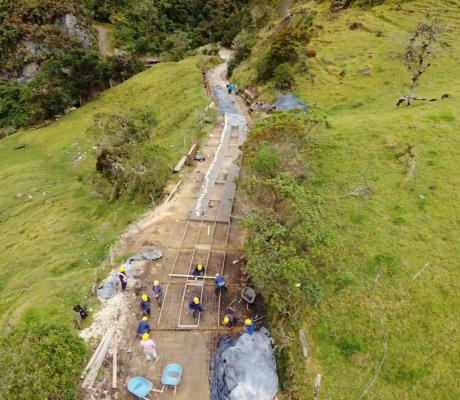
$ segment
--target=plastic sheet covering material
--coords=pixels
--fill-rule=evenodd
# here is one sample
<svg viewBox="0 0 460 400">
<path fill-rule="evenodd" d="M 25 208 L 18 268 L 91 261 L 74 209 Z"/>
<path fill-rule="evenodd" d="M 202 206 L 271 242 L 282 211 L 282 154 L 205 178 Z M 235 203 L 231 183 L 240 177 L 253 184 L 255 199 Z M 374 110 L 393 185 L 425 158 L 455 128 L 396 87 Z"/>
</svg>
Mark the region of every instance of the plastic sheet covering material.
<svg viewBox="0 0 460 400">
<path fill-rule="evenodd" d="M 97 293 L 99 297 L 106 299 L 113 297 L 116 293 L 117 285 L 119 281 L 118 274 L 118 268 L 115 270 L 113 270 L 109 277 L 103 282 L 102 286 L 97 289 Z M 136 262 L 148 260 L 156 260 L 162 258 L 162 252 L 159 250 L 153 250 L 155 251 L 146 252 L 129 257 L 121 266 L 125 266 L 128 277 L 133 277 L 131 262 Z"/>
<path fill-rule="evenodd" d="M 211 395 L 211 400 L 271 400 L 275 397 L 278 390 L 278 379 L 276 371 L 276 365 L 272 347 L 272 340 L 269 336 L 268 330 L 264 329 L 263 333 L 257 330 L 253 335 L 243 334 L 236 340 L 226 336 L 219 341 L 218 348 L 215 355 L 211 361 L 211 375 L 210 379 Z"/>
<path fill-rule="evenodd" d="M 278 98 L 274 104 L 275 109 L 277 110 L 288 111 L 294 109 L 299 109 L 303 111 L 307 111 L 307 105 L 303 103 L 297 98 L 291 94 L 287 94 Z"/>
</svg>

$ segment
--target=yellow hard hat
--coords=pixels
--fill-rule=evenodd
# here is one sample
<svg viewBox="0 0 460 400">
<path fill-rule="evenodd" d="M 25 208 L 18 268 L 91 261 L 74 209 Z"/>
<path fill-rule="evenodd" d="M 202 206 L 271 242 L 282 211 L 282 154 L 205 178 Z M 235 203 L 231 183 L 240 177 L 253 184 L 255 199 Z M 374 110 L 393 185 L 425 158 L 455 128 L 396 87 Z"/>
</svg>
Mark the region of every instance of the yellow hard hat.
<svg viewBox="0 0 460 400">
<path fill-rule="evenodd" d="M 145 294 L 142 295 L 142 300 L 145 301 L 147 301 L 148 300 L 148 296 Z"/>
<path fill-rule="evenodd" d="M 245 325 L 248 326 L 252 325 L 252 320 L 250 319 L 246 319 L 245 321 Z"/>
<path fill-rule="evenodd" d="M 161 283 L 157 280 L 155 280 L 153 284 L 155 286 L 157 286 Z"/>
<path fill-rule="evenodd" d="M 142 340 L 147 341 L 149 339 L 149 335 L 150 334 L 146 333 L 142 335 Z"/>
<path fill-rule="evenodd" d="M 126 268 L 122 266 L 119 268 L 119 272 L 126 272 Z"/>
<path fill-rule="evenodd" d="M 226 324 L 230 322 L 230 320 L 228 316 L 227 315 L 225 318 L 224 316 L 223 323 Z"/>
<path fill-rule="evenodd" d="M 199 272 L 200 271 L 203 269 L 203 265 L 202 264 L 198 264 L 197 268 Z"/>
<path fill-rule="evenodd" d="M 199 304 L 200 303 L 200 299 L 198 297 L 194 297 L 193 301 L 195 304 Z"/>
<path fill-rule="evenodd" d="M 147 321 L 148 319 L 148 317 L 147 316 L 143 316 L 142 321 Z"/>
<path fill-rule="evenodd" d="M 221 274 L 218 273 L 216 273 L 215 276 L 217 277 Z"/>
</svg>

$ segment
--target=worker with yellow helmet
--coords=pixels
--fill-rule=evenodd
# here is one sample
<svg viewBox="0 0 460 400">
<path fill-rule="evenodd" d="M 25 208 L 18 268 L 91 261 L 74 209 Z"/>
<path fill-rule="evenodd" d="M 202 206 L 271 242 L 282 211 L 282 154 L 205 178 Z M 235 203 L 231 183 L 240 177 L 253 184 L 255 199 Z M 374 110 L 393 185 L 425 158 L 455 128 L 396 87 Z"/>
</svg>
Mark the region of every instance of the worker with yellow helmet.
<svg viewBox="0 0 460 400">
<path fill-rule="evenodd" d="M 195 319 L 198 317 L 199 313 L 201 313 L 205 310 L 204 309 L 199 298 L 200 297 L 194 297 L 190 300 L 189 305 L 189 309 L 192 311 L 193 315 L 194 320 Z"/>
<path fill-rule="evenodd" d="M 247 332 L 250 336 L 251 335 L 255 332 L 256 328 L 255 322 L 254 322 L 250 319 L 246 319 L 244 323 L 245 331 L 246 334 Z"/>
<path fill-rule="evenodd" d="M 137 333 L 136 331 L 138 339 L 144 337 L 142 336 L 149 333 L 151 329 L 150 330 L 150 326 L 148 322 L 148 317 L 146 316 L 145 315 L 139 323 L 138 322 Z"/>
<path fill-rule="evenodd" d="M 151 301 L 147 294 L 143 294 L 141 297 L 140 306 L 140 310 L 143 316 L 150 316 L 151 314 Z"/>
<path fill-rule="evenodd" d="M 142 339 L 140 342 L 141 347 L 142 347 L 147 360 L 148 361 L 158 361 L 159 358 L 156 351 L 156 345 L 148 333 L 144 333 L 146 334 L 142 335 Z"/>
<path fill-rule="evenodd" d="M 161 309 L 161 307 L 163 299 L 163 288 L 159 281 L 160 280 L 155 280 L 153 284 L 153 288 L 152 289 L 158 305 L 159 309 Z"/>
<path fill-rule="evenodd" d="M 118 276 L 121 284 L 122 290 L 125 294 L 126 292 L 128 281 L 128 277 L 126 272 L 126 268 L 124 266 L 120 266 Z"/>
<path fill-rule="evenodd" d="M 203 265 L 201 264 L 197 264 L 199 265 L 196 265 L 192 272 L 192 274 L 195 278 L 196 279 L 201 276 L 205 276 L 205 269 Z"/>
<path fill-rule="evenodd" d="M 237 324 L 237 320 L 236 317 L 232 314 L 227 314 L 229 315 L 225 315 L 222 322 L 223 325 L 229 328 L 231 328 Z"/>
</svg>

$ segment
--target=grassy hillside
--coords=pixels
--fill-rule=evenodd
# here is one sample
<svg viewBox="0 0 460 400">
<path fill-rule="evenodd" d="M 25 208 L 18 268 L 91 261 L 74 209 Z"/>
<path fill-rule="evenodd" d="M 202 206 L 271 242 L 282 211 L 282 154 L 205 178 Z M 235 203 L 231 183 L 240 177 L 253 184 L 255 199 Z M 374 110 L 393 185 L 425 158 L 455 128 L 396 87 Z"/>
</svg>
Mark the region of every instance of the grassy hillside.
<svg viewBox="0 0 460 400">
<path fill-rule="evenodd" d="M 277 249 L 280 260 L 293 270 L 288 278 L 280 273 L 272 278 L 294 286 L 303 273 L 322 287 L 322 302 L 316 307 L 302 300 L 296 309 L 297 317 L 287 317 L 272 304 L 272 313 L 283 323 L 272 322 L 286 346 L 279 361 L 284 378 L 286 399 L 311 397 L 315 375 L 322 373 L 321 399 L 395 399 L 460 398 L 458 379 L 460 301 L 458 294 L 460 279 L 457 261 L 460 245 L 459 225 L 460 167 L 459 129 L 460 85 L 457 75 L 460 47 L 458 39 L 460 10 L 458 2 L 422 0 L 397 5 L 393 2 L 369 9 L 352 8 L 333 17 L 321 7 L 314 20 L 315 32 L 307 48 L 315 49 L 317 58 L 307 58 L 305 68 L 294 64 L 295 78 L 294 94 L 326 116 L 327 124 L 304 125 L 308 145 L 290 148 L 290 159 L 297 159 L 305 170 L 301 180 L 292 164 L 268 157 L 266 153 L 280 154 L 293 139 L 294 129 L 283 131 L 282 126 L 296 127 L 292 121 L 280 117 L 276 123 L 265 122 L 254 129 L 257 135 L 244 158 L 249 177 L 255 176 L 259 181 L 264 172 L 253 168 L 253 160 L 262 159 L 276 166 L 275 178 L 281 181 L 279 171 L 294 175 L 295 181 L 281 184 L 266 181 L 258 186 L 260 193 L 275 193 L 284 207 L 275 208 L 275 221 L 288 231 L 276 230 L 285 248 Z M 410 32 L 420 21 L 437 20 L 449 28 L 428 72 L 421 79 L 418 96 L 437 97 L 444 93 L 450 93 L 449 99 L 433 103 L 417 103 L 411 107 L 395 108 L 396 99 L 409 92 L 410 78 L 401 61 Z M 264 28 L 251 55 L 234 73 L 235 83 L 254 84 L 258 57 L 271 29 Z M 300 326 L 306 328 L 310 344 L 310 356 L 305 366 L 297 337 Z M 288 295 L 285 286 L 264 288 L 267 297 L 278 303 Z M 412 145 L 416 160 L 415 178 L 408 177 L 407 145 Z M 253 232 L 262 237 L 262 232 L 274 231 L 275 222 L 267 222 L 269 228 L 252 225 Z M 255 257 L 267 254 L 254 240 L 248 247 Z M 259 85 L 268 99 L 276 94 L 270 82 Z M 308 268 L 295 263 L 290 251 L 306 260 Z M 265 204 L 252 194 L 249 199 L 259 208 Z M 262 275 L 273 272 L 274 264 L 266 266 Z M 355 22 L 361 23 L 360 29 L 348 29 Z M 257 275 L 259 265 L 248 266 Z M 300 239 L 289 232 L 305 234 Z M 369 74 L 361 73 L 367 66 Z"/>
<path fill-rule="evenodd" d="M 59 321 L 71 325 L 73 318 L 72 306 L 82 301 L 85 295 L 89 293 L 94 271 L 121 230 L 138 216 L 144 206 L 128 199 L 110 204 L 96 195 L 91 186 L 83 184 L 84 177 L 95 168 L 95 155 L 91 152 L 93 144 L 85 132 L 96 112 L 125 110 L 150 106 L 155 110 L 158 122 L 153 141 L 165 149 L 172 167 L 197 132 L 197 121 L 206 103 L 200 70 L 196 67 L 197 59 L 193 58 L 177 63 L 165 63 L 142 73 L 106 93 L 98 100 L 75 111 L 46 128 L 20 132 L 0 142 L 0 179 L 3 188 L 0 195 L 0 250 L 3 255 L 3 266 L 0 272 L 0 317 L 3 324 L 26 316 L 30 319 Z M 81 161 L 77 160 L 81 154 L 88 154 Z M 24 149 L 14 150 L 20 145 L 27 145 Z"/>
</svg>

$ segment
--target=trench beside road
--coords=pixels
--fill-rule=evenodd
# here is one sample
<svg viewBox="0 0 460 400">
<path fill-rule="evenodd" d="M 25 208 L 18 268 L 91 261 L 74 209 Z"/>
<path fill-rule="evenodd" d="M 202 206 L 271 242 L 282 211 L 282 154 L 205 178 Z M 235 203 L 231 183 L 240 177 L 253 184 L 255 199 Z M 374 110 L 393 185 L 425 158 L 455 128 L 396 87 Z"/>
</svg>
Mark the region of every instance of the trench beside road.
<svg viewBox="0 0 460 400">
<path fill-rule="evenodd" d="M 182 183 L 172 199 L 153 211 L 150 222 L 146 221 L 133 239 L 129 251 L 137 252 L 147 245 L 163 250 L 163 258 L 156 262 L 149 263 L 140 277 L 140 286 L 128 295 L 129 308 L 123 339 L 125 343 L 119 357 L 119 386 L 118 399 L 131 399 L 132 395 L 127 392 L 126 384 L 130 378 L 139 375 L 145 377 L 159 387 L 164 366 L 169 363 L 179 363 L 183 368 L 183 378 L 176 394 L 177 400 L 190 399 L 205 400 L 210 398 L 209 381 L 209 363 L 219 338 L 227 333 L 220 324 L 224 314 L 231 312 L 226 308 L 236 299 L 232 306 L 240 320 L 253 315 L 253 310 L 249 310 L 239 301 L 241 289 L 239 285 L 240 267 L 235 261 L 239 258 L 243 239 L 241 233 L 231 219 L 236 187 L 235 179 L 240 174 L 236 161 L 240 153 L 239 146 L 245 141 L 247 130 L 247 121 L 235 97 L 226 92 L 224 77 L 227 63 L 223 63 L 210 72 L 207 77 L 219 112 L 219 116 L 213 133 L 199 151 L 206 156 L 206 161 L 199 163 L 192 169 L 185 169 L 181 174 Z M 152 337 L 156 343 L 160 361 L 156 363 L 147 362 L 136 339 L 132 339 L 139 319 L 138 303 L 140 293 L 151 294 L 152 281 L 158 279 L 164 284 L 165 296 L 161 311 L 152 306 L 153 314 L 151 319 Z M 216 296 L 211 279 L 194 281 L 182 276 L 190 273 L 194 264 L 204 264 L 208 277 L 222 272 L 230 285 L 228 290 Z M 188 310 L 188 301 L 195 296 L 201 297 L 205 312 L 195 321 Z M 229 51 L 223 51 L 221 57 L 228 61 Z M 173 396 L 171 391 L 162 396 Z M 234 334 L 242 330 L 235 328 Z"/>
</svg>

